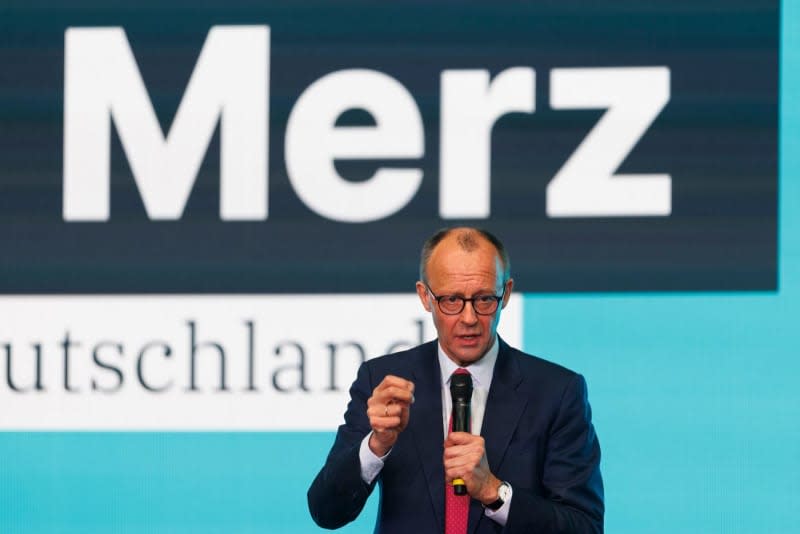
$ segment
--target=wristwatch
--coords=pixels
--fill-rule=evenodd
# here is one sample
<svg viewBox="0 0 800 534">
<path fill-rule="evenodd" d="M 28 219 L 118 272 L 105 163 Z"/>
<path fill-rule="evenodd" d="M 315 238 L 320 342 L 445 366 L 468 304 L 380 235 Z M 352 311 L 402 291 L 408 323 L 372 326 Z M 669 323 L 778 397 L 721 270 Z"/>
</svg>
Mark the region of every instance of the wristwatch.
<svg viewBox="0 0 800 534">
<path fill-rule="evenodd" d="M 498 489 L 498 499 L 491 503 L 485 505 L 485 507 L 493 511 L 499 510 L 511 497 L 512 490 L 510 484 L 504 481 L 502 481 Z"/>
</svg>

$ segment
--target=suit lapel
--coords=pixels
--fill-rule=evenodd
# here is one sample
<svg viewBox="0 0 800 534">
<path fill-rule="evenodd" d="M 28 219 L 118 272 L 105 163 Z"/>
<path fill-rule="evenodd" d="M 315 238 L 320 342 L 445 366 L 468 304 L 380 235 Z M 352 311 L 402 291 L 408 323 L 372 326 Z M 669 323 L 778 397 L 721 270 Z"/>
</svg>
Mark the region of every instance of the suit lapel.
<svg viewBox="0 0 800 534">
<path fill-rule="evenodd" d="M 444 474 L 442 461 L 443 455 L 443 433 L 441 391 L 441 373 L 436 352 L 437 342 L 430 342 L 421 352 L 420 359 L 413 368 L 415 388 L 415 403 L 412 408 L 410 425 L 423 471 L 438 523 L 444 526 Z"/>
<path fill-rule="evenodd" d="M 499 351 L 493 374 L 491 386 L 487 401 L 481 433 L 485 440 L 486 452 L 491 471 L 496 475 L 503 463 L 506 451 L 523 412 L 528 402 L 528 397 L 516 390 L 522 380 L 522 376 L 517 363 L 514 359 L 507 344 L 498 337 Z M 478 501 L 473 500 L 470 507 L 469 532 L 475 532 L 480 520 L 489 520 L 483 518 L 483 508 Z"/>
</svg>

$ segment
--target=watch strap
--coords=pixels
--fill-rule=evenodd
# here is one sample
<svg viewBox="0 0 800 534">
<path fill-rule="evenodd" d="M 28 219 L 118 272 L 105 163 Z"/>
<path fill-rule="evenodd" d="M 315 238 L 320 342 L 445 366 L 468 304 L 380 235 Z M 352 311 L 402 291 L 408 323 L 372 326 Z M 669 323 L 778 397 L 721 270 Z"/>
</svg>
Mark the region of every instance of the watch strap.
<svg viewBox="0 0 800 534">
<path fill-rule="evenodd" d="M 507 482 L 503 481 L 498 489 L 498 499 L 484 506 L 490 510 L 495 511 L 500 509 L 505 503 L 503 495 L 508 492 L 504 491 L 503 492 L 504 486 L 510 489 L 510 486 Z"/>
</svg>

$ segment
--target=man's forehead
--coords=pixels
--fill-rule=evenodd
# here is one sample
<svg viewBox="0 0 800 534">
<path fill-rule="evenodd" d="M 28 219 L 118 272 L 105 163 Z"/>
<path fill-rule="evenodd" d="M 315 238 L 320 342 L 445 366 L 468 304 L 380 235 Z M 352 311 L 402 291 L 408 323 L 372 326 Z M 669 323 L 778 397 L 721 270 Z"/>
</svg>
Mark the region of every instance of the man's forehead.
<svg viewBox="0 0 800 534">
<path fill-rule="evenodd" d="M 482 246 L 478 249 L 467 251 L 456 245 L 455 247 L 450 246 L 434 251 L 428 266 L 428 273 L 431 279 L 441 283 L 447 283 L 451 281 L 456 283 L 465 282 L 477 283 L 492 287 L 496 284 L 502 269 L 499 257 L 490 244 L 486 246 Z"/>
</svg>

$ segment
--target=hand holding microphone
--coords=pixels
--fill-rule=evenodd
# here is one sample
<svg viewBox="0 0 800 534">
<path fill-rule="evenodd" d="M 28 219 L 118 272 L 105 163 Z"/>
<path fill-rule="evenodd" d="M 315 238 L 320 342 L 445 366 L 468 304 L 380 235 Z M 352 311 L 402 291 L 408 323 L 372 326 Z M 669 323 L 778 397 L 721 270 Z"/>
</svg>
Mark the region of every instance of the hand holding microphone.
<svg viewBox="0 0 800 534">
<path fill-rule="evenodd" d="M 450 388 L 452 403 L 452 432 L 470 432 L 471 406 L 471 399 L 473 390 L 472 377 L 466 369 L 458 368 L 451 377 Z M 452 483 L 455 495 L 467 495 L 467 490 L 465 481 L 461 478 L 455 478 Z"/>
<path fill-rule="evenodd" d="M 444 464 L 446 480 L 452 480 L 453 490 L 456 495 L 464 495 L 468 493 L 474 498 L 485 504 L 491 503 L 497 499 L 497 490 L 501 483 L 490 471 L 485 452 L 485 443 L 483 437 L 470 434 L 471 400 L 473 387 L 471 375 L 464 369 L 459 369 L 452 375 L 450 385 L 452 404 L 452 430 L 444 444 Z"/>
</svg>

